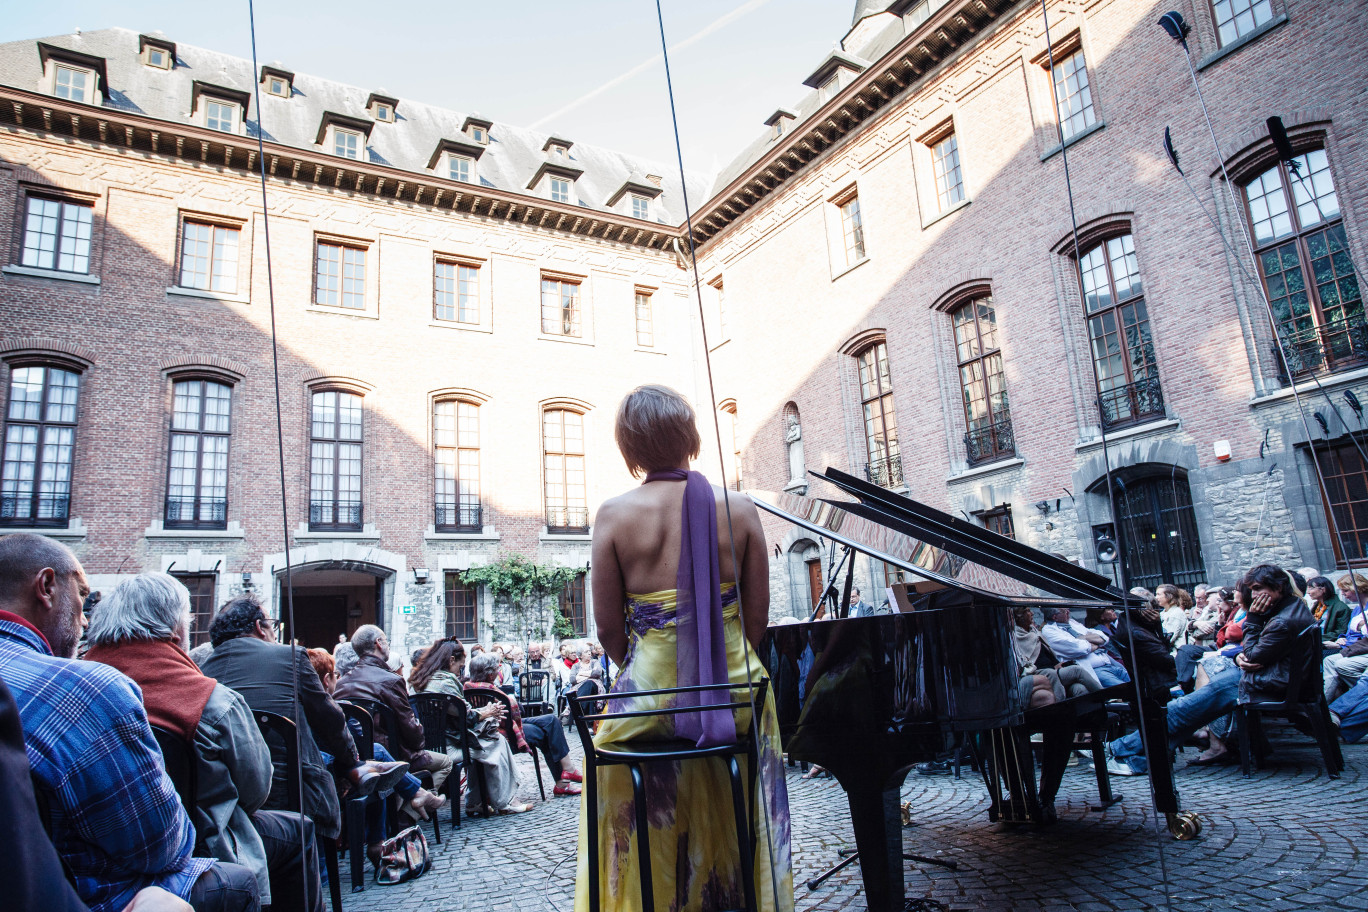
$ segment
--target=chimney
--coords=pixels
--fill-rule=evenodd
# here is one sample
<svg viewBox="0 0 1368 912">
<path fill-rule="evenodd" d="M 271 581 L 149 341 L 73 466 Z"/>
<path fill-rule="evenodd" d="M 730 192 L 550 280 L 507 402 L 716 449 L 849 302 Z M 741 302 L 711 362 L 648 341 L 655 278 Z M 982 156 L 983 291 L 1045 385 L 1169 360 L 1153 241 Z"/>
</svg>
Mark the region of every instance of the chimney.
<svg viewBox="0 0 1368 912">
<path fill-rule="evenodd" d="M 662 184 L 662 177 L 659 175 L 647 174 L 646 179 L 653 185 L 660 188 Z"/>
</svg>

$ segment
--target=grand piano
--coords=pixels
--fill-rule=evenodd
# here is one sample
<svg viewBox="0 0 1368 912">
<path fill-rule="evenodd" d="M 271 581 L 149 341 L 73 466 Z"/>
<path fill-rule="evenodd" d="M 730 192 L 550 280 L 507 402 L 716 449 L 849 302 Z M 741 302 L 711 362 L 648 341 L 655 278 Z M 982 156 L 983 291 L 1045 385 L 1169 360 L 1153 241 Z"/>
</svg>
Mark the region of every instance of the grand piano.
<svg viewBox="0 0 1368 912">
<path fill-rule="evenodd" d="M 843 617 L 852 581 L 847 573 L 843 597 L 834 599 L 824 618 L 770 626 L 758 651 L 771 679 L 785 750 L 791 759 L 819 764 L 835 776 L 847 793 L 868 907 L 872 912 L 902 910 L 904 899 L 904 866 L 900 788 L 912 764 L 932 759 L 966 737 L 1022 744 L 1028 718 L 1018 695 L 1018 672 L 1011 644 L 1012 609 L 1066 605 L 1073 610 L 1105 605 L 1125 611 L 1127 597 L 1101 575 L 830 468 L 817 477 L 850 496 L 851 500 L 750 492 L 758 507 L 846 550 L 898 567 L 920 583 L 894 613 L 855 618 Z M 1155 748 L 1147 750 L 1156 809 L 1166 815 L 1175 836 L 1191 835 L 1196 819 L 1179 811 L 1160 705 L 1136 706 L 1147 717 Z M 1076 707 L 1080 713 L 1096 711 L 1096 701 Z M 1055 704 L 1053 715 L 1071 712 L 1070 707 Z"/>
</svg>

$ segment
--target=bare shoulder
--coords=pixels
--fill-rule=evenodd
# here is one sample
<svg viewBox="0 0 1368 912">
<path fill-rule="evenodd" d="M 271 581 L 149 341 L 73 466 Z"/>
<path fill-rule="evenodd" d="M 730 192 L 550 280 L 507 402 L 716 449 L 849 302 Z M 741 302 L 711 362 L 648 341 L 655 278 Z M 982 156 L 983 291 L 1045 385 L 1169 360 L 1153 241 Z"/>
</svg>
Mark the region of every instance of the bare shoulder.
<svg viewBox="0 0 1368 912">
<path fill-rule="evenodd" d="M 624 512 L 630 510 L 638 490 L 633 489 L 627 492 L 605 500 L 599 505 L 594 518 L 594 523 L 596 527 L 607 523 L 611 524 L 620 518 Z"/>
<path fill-rule="evenodd" d="M 754 521 L 758 522 L 758 510 L 749 495 L 735 491 L 725 487 L 714 484 L 713 488 L 718 510 L 721 511 L 729 509 L 734 520 Z"/>
</svg>

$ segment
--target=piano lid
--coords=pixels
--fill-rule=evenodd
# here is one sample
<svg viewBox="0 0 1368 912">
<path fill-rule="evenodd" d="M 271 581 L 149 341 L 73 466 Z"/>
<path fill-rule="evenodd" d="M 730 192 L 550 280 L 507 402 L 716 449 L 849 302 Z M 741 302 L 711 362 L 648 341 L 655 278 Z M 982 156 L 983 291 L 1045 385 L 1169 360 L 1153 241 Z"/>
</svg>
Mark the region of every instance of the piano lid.
<svg viewBox="0 0 1368 912">
<path fill-rule="evenodd" d="M 927 580 L 1002 598 L 1037 605 L 1054 602 L 1116 605 L 1123 597 L 1108 578 L 830 468 L 820 477 L 861 499 L 856 503 L 755 491 L 749 492 L 759 508 Z"/>
</svg>

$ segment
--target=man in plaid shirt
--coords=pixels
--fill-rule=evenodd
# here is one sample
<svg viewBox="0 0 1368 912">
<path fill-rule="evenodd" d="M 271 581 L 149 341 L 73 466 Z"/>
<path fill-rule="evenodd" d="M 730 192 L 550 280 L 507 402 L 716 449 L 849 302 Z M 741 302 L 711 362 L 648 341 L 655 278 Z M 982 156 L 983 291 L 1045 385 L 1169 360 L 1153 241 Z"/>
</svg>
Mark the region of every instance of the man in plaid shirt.
<svg viewBox="0 0 1368 912">
<path fill-rule="evenodd" d="M 256 879 L 247 867 L 192 856 L 196 832 L 178 799 L 147 720 L 139 689 L 131 680 L 108 666 L 73 660 L 84 622 L 81 603 L 90 590 L 79 562 L 67 547 L 42 536 L 21 533 L 0 537 L 0 676 L 13 692 L 23 725 L 26 751 L 37 790 L 46 803 L 53 842 L 74 878 L 78 893 L 94 912 L 121 912 L 143 887 L 157 886 L 188 901 L 197 912 L 256 912 L 259 907 Z"/>
</svg>

